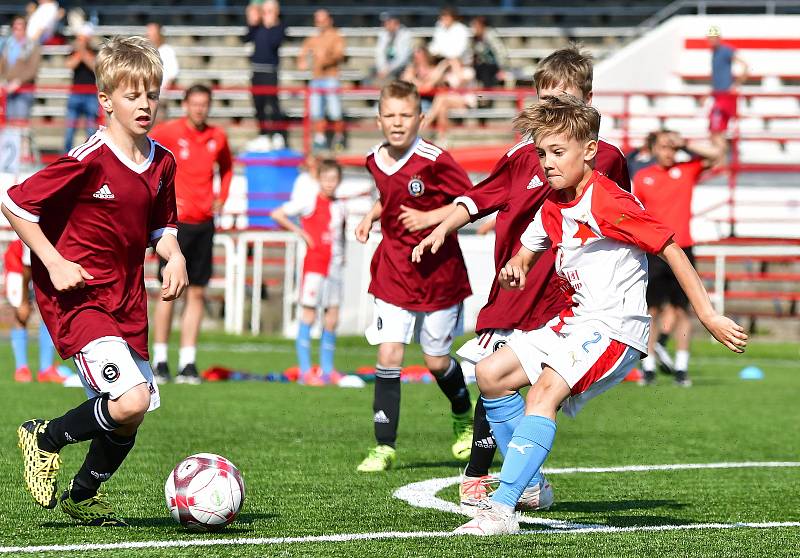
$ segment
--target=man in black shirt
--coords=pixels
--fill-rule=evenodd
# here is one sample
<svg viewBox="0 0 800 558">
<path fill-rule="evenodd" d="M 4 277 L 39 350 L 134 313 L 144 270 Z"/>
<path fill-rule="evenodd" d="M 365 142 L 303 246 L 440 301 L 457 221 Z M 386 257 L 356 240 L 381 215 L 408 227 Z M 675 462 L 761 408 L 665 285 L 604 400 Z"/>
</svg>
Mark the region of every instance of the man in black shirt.
<svg viewBox="0 0 800 558">
<path fill-rule="evenodd" d="M 272 144 L 279 142 L 285 144 L 286 136 L 285 119 L 280 110 L 277 91 L 264 88 L 275 88 L 278 84 L 279 47 L 284 39 L 286 28 L 279 18 L 280 9 L 277 0 L 266 0 L 261 4 L 249 4 L 246 12 L 248 31 L 244 38 L 244 42 L 253 42 L 254 48 L 251 58 L 253 99 L 260 135 L 265 136 L 272 135 Z"/>
<path fill-rule="evenodd" d="M 66 66 L 73 71 L 72 87 L 67 104 L 67 116 L 64 151 L 68 152 L 72 149 L 75 131 L 81 118 L 85 118 L 86 132 L 87 139 L 93 134 L 96 126 L 98 111 L 94 69 L 96 53 L 91 44 L 93 30 L 89 24 L 85 24 L 78 31 L 75 38 L 72 52 L 66 60 Z"/>
</svg>

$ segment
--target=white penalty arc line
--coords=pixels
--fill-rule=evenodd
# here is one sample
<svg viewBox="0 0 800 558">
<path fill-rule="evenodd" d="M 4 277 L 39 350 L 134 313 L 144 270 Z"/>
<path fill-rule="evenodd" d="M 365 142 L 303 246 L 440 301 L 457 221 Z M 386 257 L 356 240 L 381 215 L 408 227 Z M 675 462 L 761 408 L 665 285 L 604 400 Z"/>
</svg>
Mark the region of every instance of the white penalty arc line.
<svg viewBox="0 0 800 558">
<path fill-rule="evenodd" d="M 19 553 L 69 552 L 138 549 L 155 549 L 247 545 L 281 545 L 303 543 L 345 542 L 371 540 L 445 538 L 471 535 L 457 535 L 451 531 L 421 532 L 381 532 L 297 537 L 206 539 L 156 541 L 144 541 L 98 544 L 48 545 L 20 547 L 0 547 L 0 554 Z M 800 527 L 800 522 L 742 522 L 740 523 L 716 523 L 671 525 L 619 527 L 607 526 L 589 527 L 566 531 L 562 529 L 551 528 L 521 531 L 522 535 L 545 535 L 581 533 L 588 534 L 657 531 L 674 531 L 716 529 L 720 530 L 749 528 L 753 529 L 792 528 Z"/>
<path fill-rule="evenodd" d="M 138 541 L 98 544 L 78 544 L 26 546 L 0 546 L 0 554 L 20 553 L 24 554 L 135 549 L 154 549 L 252 545 L 257 546 L 373 540 L 444 538 L 456 536 L 452 531 L 420 532 L 377 532 L 295 537 L 249 538 L 226 538 L 152 541 Z M 616 526 L 579 524 L 560 520 L 521 516 L 520 523 L 542 525 L 542 529 L 524 530 L 521 534 L 538 535 L 679 531 L 713 529 L 721 530 L 749 528 L 753 529 L 800 528 L 800 522 L 747 522 L 615 527 Z M 582 467 L 545 469 L 546 474 L 608 473 L 704 469 L 800 467 L 800 462 L 742 462 L 694 464 L 639 465 L 611 467 Z M 436 496 L 439 491 L 460 481 L 460 477 L 456 476 L 412 483 L 395 491 L 394 496 L 416 507 L 429 508 L 461 514 L 460 506 L 441 499 Z"/>
</svg>

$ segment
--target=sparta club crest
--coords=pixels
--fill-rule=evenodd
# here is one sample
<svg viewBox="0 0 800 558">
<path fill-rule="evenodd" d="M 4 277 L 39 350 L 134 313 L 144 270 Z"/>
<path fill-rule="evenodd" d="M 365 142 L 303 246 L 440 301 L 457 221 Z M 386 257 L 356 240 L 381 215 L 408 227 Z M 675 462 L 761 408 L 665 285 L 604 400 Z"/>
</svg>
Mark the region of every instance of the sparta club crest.
<svg viewBox="0 0 800 558">
<path fill-rule="evenodd" d="M 423 180 L 418 176 L 413 176 L 408 184 L 408 190 L 411 196 L 415 197 L 419 197 L 423 194 L 425 190 L 425 186 Z"/>
</svg>

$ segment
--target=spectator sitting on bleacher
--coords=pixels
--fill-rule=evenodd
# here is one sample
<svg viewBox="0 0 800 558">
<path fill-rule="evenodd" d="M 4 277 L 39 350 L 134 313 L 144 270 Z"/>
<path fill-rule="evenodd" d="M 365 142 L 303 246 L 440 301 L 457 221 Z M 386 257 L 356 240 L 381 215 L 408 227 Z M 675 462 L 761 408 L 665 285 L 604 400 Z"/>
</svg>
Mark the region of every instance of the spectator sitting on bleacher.
<svg viewBox="0 0 800 558">
<path fill-rule="evenodd" d="M 256 88 L 278 87 L 279 49 L 285 37 L 286 27 L 279 19 L 280 11 L 279 3 L 275 0 L 265 0 L 262 4 L 252 3 L 248 5 L 246 13 L 248 29 L 243 41 L 253 43 L 253 52 L 251 56 L 252 76 L 251 80 L 253 100 L 260 137 L 258 141 L 276 148 L 286 144 L 287 134 L 283 126 L 285 119 L 279 105 L 279 98 L 276 91 L 260 91 Z M 278 122 L 277 127 L 272 123 Z"/>
<path fill-rule="evenodd" d="M 435 94 L 435 89 L 441 85 L 444 75 L 445 65 L 437 65 L 434 58 L 424 45 L 414 49 L 411 62 L 406 68 L 402 75 L 401 79 L 415 85 L 421 96 L 421 111 L 426 114 L 431 106 L 432 100 Z"/>
<path fill-rule="evenodd" d="M 345 55 L 345 40 L 335 27 L 330 13 L 324 9 L 318 9 L 314 15 L 314 24 L 318 31 L 316 35 L 307 38 L 303 43 L 297 61 L 298 70 L 304 71 L 309 68 L 308 56 L 311 57 L 312 78 L 309 85 L 312 89 L 310 102 L 311 106 L 311 118 L 314 124 L 314 134 L 313 145 L 315 149 L 325 149 L 327 145 L 326 136 L 326 114 L 332 123 L 334 133 L 332 147 L 336 150 L 344 149 L 344 126 L 340 93 L 340 83 L 339 79 L 340 67 Z"/>
<path fill-rule="evenodd" d="M 5 117 L 11 124 L 22 127 L 28 127 L 33 103 L 33 87 L 41 59 L 40 45 L 26 36 L 26 22 L 24 16 L 15 16 L 12 21 L 11 28 L 11 33 L 4 41 L 0 55 L 0 82 L 6 94 L 6 107 Z"/>
<path fill-rule="evenodd" d="M 76 33 L 72 51 L 66 60 L 66 66 L 73 71 L 72 86 L 67 103 L 67 119 L 66 126 L 64 152 L 68 152 L 72 149 L 75 131 L 81 118 L 85 118 L 86 132 L 86 137 L 90 138 L 96 128 L 99 105 L 97 99 L 94 68 L 97 52 L 91 43 L 94 28 L 89 24 L 84 24 Z"/>
<path fill-rule="evenodd" d="M 432 104 L 426 116 L 430 126 L 437 132 L 437 144 L 441 147 L 447 147 L 447 133 L 449 126 L 449 115 L 451 110 L 477 107 L 478 101 L 477 95 L 468 90 L 475 87 L 475 72 L 473 68 L 462 64 L 460 59 L 444 59 L 439 63 L 439 67 L 446 68 L 443 79 L 445 85 L 452 90 L 436 92 Z"/>
<path fill-rule="evenodd" d="M 63 10 L 55 0 L 38 0 L 38 4 L 31 11 L 28 19 L 26 33 L 28 38 L 41 44 L 49 43 L 54 37 L 57 24 L 63 18 L 64 14 Z"/>
<path fill-rule="evenodd" d="M 375 52 L 374 82 L 376 86 L 381 87 L 385 82 L 398 79 L 410 62 L 412 51 L 412 36 L 410 31 L 402 24 L 397 16 L 388 12 L 381 12 L 380 17 L 383 27 L 379 34 Z"/>
<path fill-rule="evenodd" d="M 472 64 L 475 72 L 475 76 L 481 87 L 490 88 L 498 86 L 505 78 L 504 68 L 508 68 L 508 53 L 506 48 L 495 29 L 487 25 L 487 19 L 483 16 L 479 16 L 472 19 L 471 26 L 473 32 L 471 47 L 473 58 Z"/>
<path fill-rule="evenodd" d="M 433 36 L 428 48 L 431 54 L 437 57 L 448 59 L 457 59 L 464 60 L 468 54 L 469 44 L 469 29 L 462 23 L 459 20 L 457 11 L 452 7 L 445 7 L 440 11 L 440 15 L 435 28 Z"/>
<path fill-rule="evenodd" d="M 161 97 L 160 101 L 163 107 L 163 102 L 167 100 L 165 94 L 168 90 L 174 87 L 180 70 L 178 59 L 174 48 L 166 42 L 162 30 L 162 25 L 157 22 L 148 22 L 146 29 L 146 38 L 157 48 L 163 64 L 163 76 L 161 88 Z M 169 117 L 166 110 L 161 115 L 163 119 Z"/>
</svg>

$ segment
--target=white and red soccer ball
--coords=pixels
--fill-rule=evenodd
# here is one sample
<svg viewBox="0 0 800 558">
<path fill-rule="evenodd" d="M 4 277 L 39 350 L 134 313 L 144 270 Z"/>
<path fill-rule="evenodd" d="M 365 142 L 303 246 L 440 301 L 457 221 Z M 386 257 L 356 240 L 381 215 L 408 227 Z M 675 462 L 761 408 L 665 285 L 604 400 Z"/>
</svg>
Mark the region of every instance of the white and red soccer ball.
<svg viewBox="0 0 800 558">
<path fill-rule="evenodd" d="M 241 510 L 245 495 L 245 487 L 240 473 L 234 464 L 222 456 L 206 453 L 200 453 L 188 457 L 179 463 L 168 476 L 165 486 L 166 503 L 173 518 L 187 529 L 194 531 L 213 531 L 221 529 L 232 522 Z"/>
</svg>

